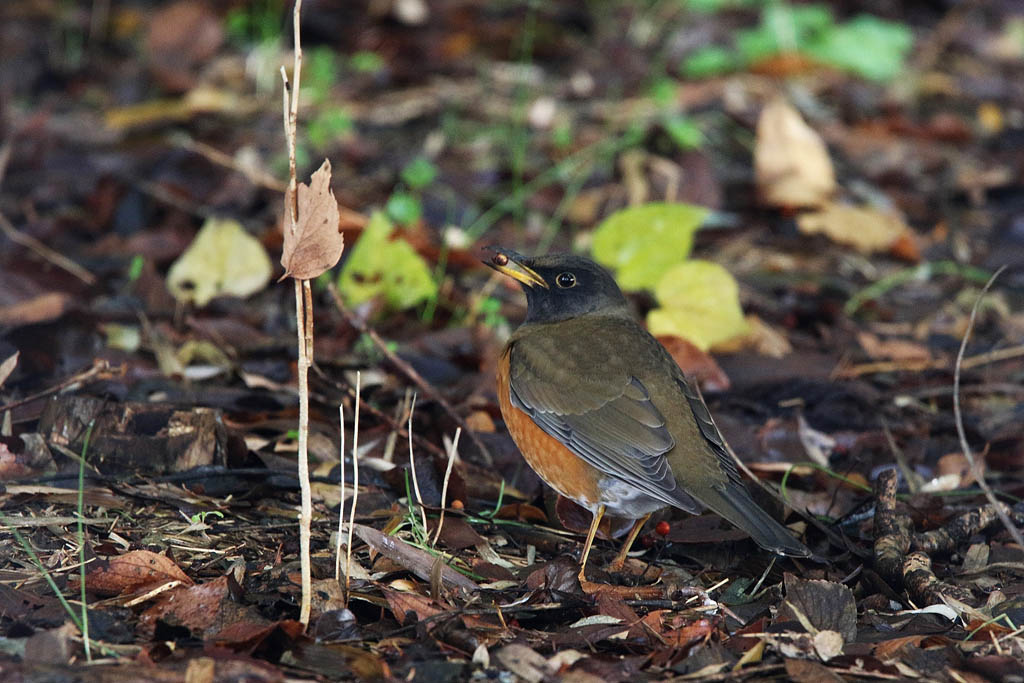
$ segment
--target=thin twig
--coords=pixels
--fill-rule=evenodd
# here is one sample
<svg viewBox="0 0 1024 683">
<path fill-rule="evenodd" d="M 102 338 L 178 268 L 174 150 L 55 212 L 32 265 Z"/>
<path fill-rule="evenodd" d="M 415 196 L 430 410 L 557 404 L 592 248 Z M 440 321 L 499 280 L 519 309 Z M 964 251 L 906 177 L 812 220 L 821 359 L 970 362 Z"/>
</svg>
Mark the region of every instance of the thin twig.
<svg viewBox="0 0 1024 683">
<path fill-rule="evenodd" d="M 101 359 L 95 359 L 91 367 L 68 378 L 55 385 L 37 393 L 7 404 L 0 406 L 0 414 L 13 409 L 44 398 L 53 394 L 59 393 L 72 386 L 93 379 L 106 379 L 118 375 L 123 375 L 126 369 L 125 365 L 121 365 L 116 368 L 111 368 L 108 361 Z"/>
<path fill-rule="evenodd" d="M 337 308 L 357 331 L 368 336 L 377 348 L 387 359 L 392 364 L 418 387 L 426 396 L 435 401 L 443 408 L 470 437 L 479 450 L 484 462 L 489 466 L 493 465 L 493 460 L 487 447 L 475 432 L 471 429 L 462 416 L 458 414 L 448 401 L 409 364 L 390 349 L 385 341 L 369 326 L 350 311 L 343 302 L 335 284 L 331 283 L 328 288 Z"/>
<path fill-rule="evenodd" d="M 412 423 L 417 395 L 413 393 L 408 421 L 409 445 L 409 460 L 417 506 L 421 516 L 424 534 L 428 534 L 426 513 L 421 493 L 419 487 L 411 436 L 412 432 Z"/>
<path fill-rule="evenodd" d="M 386 423 L 390 429 L 402 437 L 407 437 L 407 425 L 400 422 L 391 415 L 377 408 L 370 403 L 364 400 L 361 407 L 373 417 Z M 347 384 L 340 382 L 329 376 L 320 367 L 314 366 L 312 369 L 320 379 L 341 391 L 343 391 L 355 401 L 355 390 Z M 446 456 L 445 451 L 433 442 L 414 433 L 412 437 L 418 447 L 427 449 L 436 456 Z M 405 414 L 403 410 L 402 414 L 403 418 Z"/>
<path fill-rule="evenodd" d="M 347 608 L 350 592 L 350 575 L 352 543 L 358 494 L 359 476 L 358 453 L 359 427 L 361 388 L 361 372 L 357 371 L 353 443 L 352 449 L 353 467 L 353 493 L 348 532 L 348 541 L 346 553 L 346 558 L 344 602 Z"/>
<path fill-rule="evenodd" d="M 335 580 L 340 582 L 341 574 L 341 551 L 344 528 L 345 472 L 345 444 L 344 411 L 343 403 L 339 403 L 339 419 L 340 441 L 339 453 L 340 455 L 340 485 L 339 522 L 335 550 Z"/>
<path fill-rule="evenodd" d="M 447 489 L 454 462 L 457 455 L 458 444 L 461 434 L 461 428 L 457 428 L 452 442 L 448 451 L 448 461 L 442 487 L 440 506 L 440 515 L 437 526 L 432 545 L 436 545 L 442 530 L 445 512 Z"/>
<path fill-rule="evenodd" d="M 287 192 L 287 185 L 260 168 L 250 167 L 239 163 L 237 159 L 231 155 L 223 152 L 209 144 L 195 140 L 186 134 L 176 133 L 169 137 L 171 143 L 181 148 L 199 155 L 213 163 L 238 173 L 244 177 L 252 184 L 277 192 Z"/>
<path fill-rule="evenodd" d="M 969 464 L 971 471 L 989 502 L 996 511 L 1000 519 L 1015 542 L 1020 546 L 1024 546 L 1024 539 L 1003 508 L 999 504 L 982 471 L 979 467 L 972 451 L 967 441 L 960 404 L 960 380 L 962 363 L 966 348 L 975 323 L 977 312 L 982 299 L 1006 267 L 1005 264 L 995 272 L 984 286 L 974 303 L 968 323 L 958 352 L 954 370 L 953 397 L 954 418 L 960 443 L 963 453 Z"/>
<path fill-rule="evenodd" d="M 89 271 L 65 256 L 48 247 L 36 238 L 18 231 L 5 215 L 0 212 L 0 229 L 12 241 L 34 252 L 42 258 L 72 275 L 88 285 L 94 285 L 98 279 Z"/>
</svg>

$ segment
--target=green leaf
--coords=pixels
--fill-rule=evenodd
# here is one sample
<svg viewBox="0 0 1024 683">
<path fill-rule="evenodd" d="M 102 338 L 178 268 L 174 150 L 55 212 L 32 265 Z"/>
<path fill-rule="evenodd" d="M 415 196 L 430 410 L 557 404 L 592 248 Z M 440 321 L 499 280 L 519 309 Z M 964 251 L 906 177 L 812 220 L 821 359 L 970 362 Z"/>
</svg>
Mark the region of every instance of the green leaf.
<svg viewBox="0 0 1024 683">
<path fill-rule="evenodd" d="M 256 238 L 248 234 L 239 222 L 232 219 L 209 218 L 204 224 L 192 243 L 170 268 L 167 278 L 167 286 L 172 295 L 181 302 L 193 302 L 198 306 L 203 307 L 213 298 L 220 295 L 232 295 L 244 298 L 264 288 L 272 274 L 272 264 L 264 248 Z"/>
<path fill-rule="evenodd" d="M 665 119 L 663 125 L 670 138 L 683 150 L 694 149 L 699 148 L 703 141 L 703 135 L 700 129 L 691 118 L 681 115 L 673 115 Z"/>
<path fill-rule="evenodd" d="M 409 225 L 418 221 L 422 213 L 422 207 L 418 198 L 410 194 L 403 192 L 394 192 L 388 200 L 385 209 L 388 216 L 396 222 L 402 225 Z"/>
<path fill-rule="evenodd" d="M 620 285 L 627 290 L 652 289 L 669 268 L 687 258 L 692 248 L 694 234 L 708 214 L 708 208 L 680 203 L 651 203 L 621 210 L 605 219 L 594 232 L 592 250 L 594 259 L 615 271 Z"/>
<path fill-rule="evenodd" d="M 309 140 L 315 149 L 322 150 L 337 140 L 346 138 L 351 134 L 354 128 L 354 123 L 347 112 L 339 108 L 330 108 L 320 112 L 308 125 L 307 134 Z"/>
<path fill-rule="evenodd" d="M 135 254 L 132 258 L 129 267 L 127 275 L 129 282 L 133 283 L 138 280 L 142 273 L 145 265 L 145 257 L 140 254 Z"/>
<path fill-rule="evenodd" d="M 818 40 L 807 47 L 807 53 L 819 61 L 851 72 L 871 80 L 886 81 L 894 79 L 903 71 L 905 57 L 913 43 L 913 36 L 909 29 L 901 24 L 885 21 L 871 15 L 860 15 L 852 20 L 823 33 Z"/>
<path fill-rule="evenodd" d="M 736 56 L 733 52 L 717 46 L 707 46 L 693 53 L 683 62 L 682 69 L 685 76 L 692 79 L 698 79 L 721 75 L 738 69 L 739 63 Z"/>
<path fill-rule="evenodd" d="M 658 107 L 663 108 L 673 107 L 676 102 L 679 87 L 677 82 L 673 79 L 666 77 L 661 77 L 654 81 L 650 87 L 650 96 Z"/>
<path fill-rule="evenodd" d="M 389 239 L 394 227 L 385 214 L 378 211 L 373 214 L 342 268 L 338 281 L 339 289 L 347 304 L 355 306 L 377 297 L 382 297 L 389 308 L 397 310 L 409 308 L 437 295 L 437 286 L 431 275 L 428 265 L 409 243 L 401 239 Z"/>
<path fill-rule="evenodd" d="M 360 51 L 351 56 L 349 62 L 352 69 L 358 72 L 367 73 L 375 73 L 384 68 L 385 64 L 384 58 L 374 52 L 368 51 Z"/>
<path fill-rule="evenodd" d="M 401 178 L 412 190 L 420 190 L 431 184 L 435 179 L 438 173 L 437 167 L 430 161 L 423 157 L 417 157 L 403 168 L 401 172 Z"/>
<path fill-rule="evenodd" d="M 660 307 L 649 312 L 647 318 L 648 330 L 655 335 L 672 335 L 685 338 L 702 350 L 707 350 L 718 344 L 747 333 L 748 327 L 739 302 L 737 282 L 725 268 L 716 263 L 700 260 L 691 260 L 674 266 L 666 272 L 657 284 L 655 295 Z"/>
<path fill-rule="evenodd" d="M 749 64 L 780 53 L 802 51 L 815 34 L 829 29 L 834 26 L 834 20 L 831 10 L 823 5 L 811 5 L 792 7 L 782 2 L 765 8 L 760 25 L 753 29 L 736 32 L 736 46 L 743 60 Z"/>
<path fill-rule="evenodd" d="M 326 47 L 317 47 L 307 52 L 306 63 L 306 78 L 304 84 L 312 95 L 314 103 L 324 102 L 327 98 L 331 88 L 338 79 L 337 59 L 333 50 Z"/>
</svg>

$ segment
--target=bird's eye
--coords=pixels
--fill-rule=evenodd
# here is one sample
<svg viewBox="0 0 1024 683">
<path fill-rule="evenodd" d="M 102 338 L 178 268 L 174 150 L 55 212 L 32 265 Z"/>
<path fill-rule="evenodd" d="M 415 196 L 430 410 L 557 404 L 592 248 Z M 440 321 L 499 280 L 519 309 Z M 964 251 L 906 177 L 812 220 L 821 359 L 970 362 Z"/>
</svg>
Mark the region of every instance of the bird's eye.
<svg viewBox="0 0 1024 683">
<path fill-rule="evenodd" d="M 573 288 L 577 283 L 575 275 L 570 272 L 563 272 L 557 276 L 555 280 L 557 285 L 561 288 Z"/>
</svg>

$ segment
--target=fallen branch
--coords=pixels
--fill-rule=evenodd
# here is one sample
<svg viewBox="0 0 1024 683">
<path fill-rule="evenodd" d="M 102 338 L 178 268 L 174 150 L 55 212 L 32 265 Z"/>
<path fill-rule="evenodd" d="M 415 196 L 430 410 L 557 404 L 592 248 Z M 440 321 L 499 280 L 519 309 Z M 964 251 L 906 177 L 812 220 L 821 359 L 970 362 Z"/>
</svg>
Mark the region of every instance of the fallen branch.
<svg viewBox="0 0 1024 683">
<path fill-rule="evenodd" d="M 918 550 L 909 554 L 902 565 L 903 581 L 912 600 L 920 607 L 936 604 L 946 604 L 942 597 L 951 597 L 961 602 L 973 605 L 976 601 L 968 589 L 939 580 L 932 570 L 930 557 L 925 553 Z"/>
<path fill-rule="evenodd" d="M 911 544 L 911 535 L 910 519 L 896 512 L 896 495 L 898 480 L 897 473 L 890 468 L 881 472 L 875 482 L 875 494 L 876 500 L 874 522 L 874 558 L 876 571 L 892 585 L 897 586 L 903 581 L 903 565 Z"/>
</svg>

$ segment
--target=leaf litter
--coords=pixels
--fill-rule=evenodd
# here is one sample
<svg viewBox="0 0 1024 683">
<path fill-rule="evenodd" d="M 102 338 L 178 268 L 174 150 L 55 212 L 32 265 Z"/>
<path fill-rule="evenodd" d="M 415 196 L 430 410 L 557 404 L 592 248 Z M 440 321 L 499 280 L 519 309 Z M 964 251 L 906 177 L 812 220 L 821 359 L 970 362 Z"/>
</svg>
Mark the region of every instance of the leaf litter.
<svg viewBox="0 0 1024 683">
<path fill-rule="evenodd" d="M 709 14 L 670 4 L 627 3 L 611 14 L 559 4 L 492 10 L 484 3 L 407 3 L 307 13 L 323 52 L 306 64 L 299 176 L 330 158 L 297 193 L 301 247 L 281 228 L 280 102 L 275 93 L 283 13 L 185 2 L 74 13 L 15 0 L 3 5 L 1 72 L 15 91 L 0 105 L 11 124 L 0 148 L 0 543 L 0 678 L 16 680 L 67 674 L 97 680 L 357 679 L 472 680 L 864 679 L 1013 680 L 1024 664 L 1021 549 L 997 514 L 1024 526 L 1020 195 L 1018 158 L 1021 61 L 1017 21 L 1003 5 L 920 9 L 915 18 L 861 16 L 840 22 L 819 7 L 739 7 Z M 682 367 L 700 377 L 716 421 L 749 469 L 780 494 L 759 501 L 804 538 L 824 563 L 772 559 L 717 517 L 658 513 L 620 573 L 603 570 L 617 545 L 598 540 L 586 586 L 575 578 L 585 512 L 555 497 L 523 463 L 500 420 L 492 381 L 496 352 L 524 311 L 521 297 L 479 266 L 473 238 L 489 243 L 588 252 L 616 269 L 641 317 L 671 306 L 691 312 L 663 337 Z M 322 273 L 311 385 L 313 608 L 308 630 L 299 621 L 294 326 L 289 288 L 268 284 L 283 273 L 310 279 Z M 354 413 L 360 371 L 359 492 L 348 589 L 334 578 L 339 511 L 353 505 L 353 454 L 346 451 L 343 494 L 338 452 L 355 437 L 350 416 L 338 433 L 337 406 Z M 954 395 L 955 357 L 981 286 L 1005 262 L 1010 267 L 982 299 Z M 698 75 L 715 61 L 697 53 L 721 35 L 737 35 L 736 53 L 712 55 L 731 75 Z M 724 276 L 678 287 L 680 297 L 659 295 L 686 271 L 705 267 Z M 796 23 L 792 45 L 776 31 L 787 16 Z M 421 391 L 410 435 L 408 387 Z M 84 649 L 80 600 L 87 602 L 89 650 Z M 444 444 L 466 428 L 454 459 Z M 995 491 L 998 509 L 980 492 L 981 480 Z M 55 25 L 67 51 L 50 50 Z M 611 519 L 602 540 L 623 530 Z"/>
</svg>

